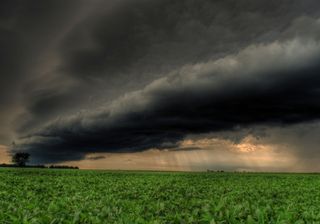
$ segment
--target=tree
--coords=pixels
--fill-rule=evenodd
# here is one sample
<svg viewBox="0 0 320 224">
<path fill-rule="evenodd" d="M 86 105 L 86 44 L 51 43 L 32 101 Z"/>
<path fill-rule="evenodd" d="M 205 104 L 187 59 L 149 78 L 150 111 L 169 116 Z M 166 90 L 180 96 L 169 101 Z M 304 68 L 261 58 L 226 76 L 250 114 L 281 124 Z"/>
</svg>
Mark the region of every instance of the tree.
<svg viewBox="0 0 320 224">
<path fill-rule="evenodd" d="M 12 157 L 12 162 L 16 164 L 16 165 L 21 167 L 26 165 L 27 162 L 29 162 L 30 155 L 29 153 L 19 152 L 20 153 L 15 153 Z"/>
</svg>

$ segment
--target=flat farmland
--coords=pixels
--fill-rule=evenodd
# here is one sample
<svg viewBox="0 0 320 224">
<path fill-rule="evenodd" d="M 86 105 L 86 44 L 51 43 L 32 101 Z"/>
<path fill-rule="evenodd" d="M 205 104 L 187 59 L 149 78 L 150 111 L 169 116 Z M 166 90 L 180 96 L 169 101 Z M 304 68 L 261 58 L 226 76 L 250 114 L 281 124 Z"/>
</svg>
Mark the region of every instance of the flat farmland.
<svg viewBox="0 0 320 224">
<path fill-rule="evenodd" d="M 24 169 L 2 168 L 0 172 L 0 224 L 59 223 L 153 223 L 320 223 L 320 174 L 283 174 L 261 173 L 202 173 L 115 171 L 61 170 L 37 169 Z"/>
</svg>

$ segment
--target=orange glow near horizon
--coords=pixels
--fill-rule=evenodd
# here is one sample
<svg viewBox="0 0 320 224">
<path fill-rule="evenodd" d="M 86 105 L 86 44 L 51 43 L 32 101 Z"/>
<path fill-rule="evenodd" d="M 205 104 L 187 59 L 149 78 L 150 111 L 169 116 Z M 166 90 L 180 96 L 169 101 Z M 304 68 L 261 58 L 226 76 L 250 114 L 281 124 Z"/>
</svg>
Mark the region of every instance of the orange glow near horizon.
<svg viewBox="0 0 320 224">
<path fill-rule="evenodd" d="M 195 140 L 187 139 L 180 142 L 179 147 L 182 150 L 165 150 L 151 149 L 146 151 L 133 153 L 92 153 L 82 160 L 65 162 L 60 164 L 78 166 L 82 169 L 102 169 L 125 170 L 157 170 L 164 171 L 168 170 L 175 171 L 203 171 L 209 169 L 216 170 L 239 171 L 282 171 L 303 172 L 308 171 L 303 165 L 299 165 L 297 157 L 286 147 L 282 145 L 263 144 L 257 139 L 249 135 L 238 143 L 223 139 L 215 138 L 204 138 Z M 10 158 L 6 146 L 0 144 L 0 163 L 10 163 Z"/>
<path fill-rule="evenodd" d="M 297 162 L 296 157 L 287 150 L 284 146 L 263 144 L 259 143 L 258 140 L 251 136 L 248 136 L 240 142 L 236 144 L 228 140 L 215 138 L 206 138 L 195 140 L 187 139 L 180 142 L 180 146 L 181 150 L 161 150 L 153 149 L 142 152 L 130 153 L 122 153 L 118 154 L 112 153 L 96 153 L 88 156 L 82 161 L 67 162 L 66 164 L 72 165 L 76 165 L 84 169 L 114 169 L 137 170 L 162 170 L 185 171 L 203 171 L 207 169 L 219 170 L 223 169 L 233 171 L 297 171 L 303 168 L 295 166 Z M 103 159 L 93 160 L 89 158 L 100 156 Z M 194 150 L 189 149 L 194 147 L 198 148 Z"/>
<path fill-rule="evenodd" d="M 10 163 L 11 159 L 9 154 L 8 153 L 8 148 L 6 146 L 2 145 L 0 145 L 0 164 L 5 163 Z"/>
</svg>

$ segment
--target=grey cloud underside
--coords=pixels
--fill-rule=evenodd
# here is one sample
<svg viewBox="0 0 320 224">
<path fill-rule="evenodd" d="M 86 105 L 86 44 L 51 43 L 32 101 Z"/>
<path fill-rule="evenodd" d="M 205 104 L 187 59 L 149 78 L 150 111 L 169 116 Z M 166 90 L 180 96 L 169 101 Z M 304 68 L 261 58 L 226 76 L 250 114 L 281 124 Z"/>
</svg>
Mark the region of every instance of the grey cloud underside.
<svg viewBox="0 0 320 224">
<path fill-rule="evenodd" d="M 176 148 L 178 142 L 187 135 L 233 129 L 238 126 L 248 126 L 261 123 L 268 124 L 289 124 L 318 119 L 318 77 L 317 52 L 306 59 L 313 47 L 317 49 L 320 31 L 318 19 L 320 12 L 320 3 L 316 0 L 247 1 L 171 0 L 71 1 L 2 1 L 0 9 L 0 73 L 0 110 L 0 140 L 10 141 L 6 133 L 14 131 L 17 137 L 15 150 L 28 150 L 36 161 L 53 162 L 82 159 L 86 154 L 93 152 L 125 152 L 139 151 L 151 148 Z M 290 52 L 274 60 L 279 67 L 272 69 L 274 63 L 264 64 L 262 69 L 249 69 L 239 66 L 231 71 L 230 56 L 244 66 L 260 67 L 259 61 L 273 61 L 272 53 L 264 54 L 267 58 L 260 57 L 259 49 L 266 51 L 277 43 L 285 48 L 288 41 L 294 49 L 296 44 L 289 41 L 297 39 L 297 45 L 303 48 L 305 42 L 313 41 L 308 49 L 297 59 L 288 60 Z M 257 46 L 258 51 L 249 53 L 252 63 L 238 58 L 237 53 L 245 50 L 247 46 Z M 1 125 L 8 117 L 14 121 L 12 125 Z M 211 65 L 224 58 L 225 65 Z M 17 118 L 14 112 L 19 111 Z M 293 52 L 299 55 L 299 50 Z"/>
</svg>

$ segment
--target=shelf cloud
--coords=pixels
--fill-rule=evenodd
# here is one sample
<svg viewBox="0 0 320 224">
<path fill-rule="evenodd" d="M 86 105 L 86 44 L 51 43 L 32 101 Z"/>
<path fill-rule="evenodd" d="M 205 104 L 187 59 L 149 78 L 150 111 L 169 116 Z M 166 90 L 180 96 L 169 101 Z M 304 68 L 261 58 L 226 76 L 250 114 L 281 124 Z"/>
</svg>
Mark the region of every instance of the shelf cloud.
<svg viewBox="0 0 320 224">
<path fill-rule="evenodd" d="M 261 125 L 275 131 L 277 127 L 289 128 L 317 122 L 320 117 L 319 91 L 320 83 L 320 3 L 316 0 L 245 1 L 167 0 L 73 1 L 45 1 L 34 0 L 26 1 L 1 1 L 0 34 L 0 90 L 0 144 L 10 146 L 10 152 L 25 151 L 30 153 L 34 162 L 51 163 L 81 160 L 93 153 L 123 153 L 140 152 L 151 149 L 178 150 L 182 141 L 190 136 L 213 134 L 223 139 L 226 131 L 243 130 Z M 288 137 L 288 144 L 295 142 Z M 101 157 L 89 157 L 95 161 Z"/>
<path fill-rule="evenodd" d="M 319 119 L 320 106 L 318 102 L 319 94 L 318 87 L 320 83 L 317 61 L 320 51 L 320 46 L 318 42 L 313 40 L 293 40 L 286 42 L 276 42 L 266 45 L 254 45 L 244 49 L 237 54 L 228 56 L 217 60 L 186 66 L 150 83 L 140 90 L 129 92 L 96 111 L 88 110 L 76 115 L 59 118 L 24 137 L 18 148 L 29 151 L 36 155 L 42 155 L 51 159 L 56 158 L 81 159 L 86 153 L 95 152 L 131 152 L 155 148 L 168 148 L 173 147 L 187 135 L 192 134 L 220 131 L 260 124 L 277 125 L 286 125 Z"/>
</svg>

